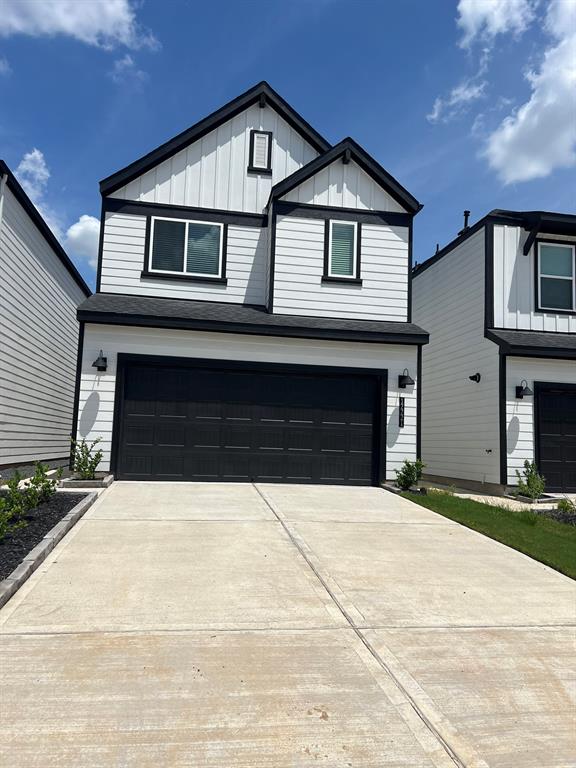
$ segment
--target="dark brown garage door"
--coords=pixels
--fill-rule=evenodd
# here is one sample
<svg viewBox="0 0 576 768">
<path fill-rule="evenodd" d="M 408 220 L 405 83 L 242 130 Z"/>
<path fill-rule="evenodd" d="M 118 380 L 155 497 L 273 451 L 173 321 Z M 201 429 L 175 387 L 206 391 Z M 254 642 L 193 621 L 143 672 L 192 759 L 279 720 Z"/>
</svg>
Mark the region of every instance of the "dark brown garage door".
<svg viewBox="0 0 576 768">
<path fill-rule="evenodd" d="M 562 385 L 536 384 L 535 392 L 537 400 L 537 430 L 536 434 L 539 471 L 546 477 L 546 488 L 550 491 L 576 491 L 576 385 Z"/>
<path fill-rule="evenodd" d="M 302 368 L 230 369 L 225 362 L 221 369 L 216 363 L 171 361 L 160 364 L 123 360 L 119 361 L 119 389 L 120 403 L 116 431 L 116 474 L 119 479 L 138 480 L 248 481 L 369 485 L 377 482 L 379 473 L 379 432 L 378 405 L 381 400 L 385 376 L 347 375 L 317 368 L 301 373 Z"/>
</svg>

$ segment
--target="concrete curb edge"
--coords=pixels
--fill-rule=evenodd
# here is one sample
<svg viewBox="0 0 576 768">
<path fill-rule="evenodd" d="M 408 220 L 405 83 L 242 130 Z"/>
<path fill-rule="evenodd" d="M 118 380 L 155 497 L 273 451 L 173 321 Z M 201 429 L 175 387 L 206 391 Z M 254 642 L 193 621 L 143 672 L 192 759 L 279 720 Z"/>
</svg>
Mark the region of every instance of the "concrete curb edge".
<svg viewBox="0 0 576 768">
<path fill-rule="evenodd" d="M 0 582 L 0 608 L 6 604 L 9 600 L 41 564 L 52 550 L 93 504 L 99 496 L 96 492 L 90 493 L 70 510 L 44 537 L 28 554 L 23 560 L 10 574 L 7 578 Z"/>
</svg>

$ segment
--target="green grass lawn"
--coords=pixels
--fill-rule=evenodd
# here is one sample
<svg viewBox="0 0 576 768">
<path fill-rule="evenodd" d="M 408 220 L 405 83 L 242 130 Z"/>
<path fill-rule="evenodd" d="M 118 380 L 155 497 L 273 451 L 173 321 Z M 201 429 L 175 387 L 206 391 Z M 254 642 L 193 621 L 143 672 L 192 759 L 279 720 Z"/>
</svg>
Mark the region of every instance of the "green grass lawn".
<svg viewBox="0 0 576 768">
<path fill-rule="evenodd" d="M 432 493 L 421 495 L 407 492 L 401 495 L 418 504 L 507 545 L 531 557 L 576 580 L 576 526 L 560 523 L 529 511 L 514 511 L 443 493 Z"/>
</svg>

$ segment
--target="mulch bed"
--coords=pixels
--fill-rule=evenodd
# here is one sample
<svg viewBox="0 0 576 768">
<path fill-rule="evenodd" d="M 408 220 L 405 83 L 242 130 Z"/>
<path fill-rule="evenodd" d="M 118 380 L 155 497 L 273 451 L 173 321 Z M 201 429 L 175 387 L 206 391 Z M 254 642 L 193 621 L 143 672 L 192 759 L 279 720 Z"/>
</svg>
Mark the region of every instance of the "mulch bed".
<svg viewBox="0 0 576 768">
<path fill-rule="evenodd" d="M 576 513 L 568 513 L 556 509 L 536 508 L 537 507 L 530 509 L 535 513 L 549 518 L 559 522 L 571 525 L 576 526 Z"/>
<path fill-rule="evenodd" d="M 44 503 L 27 513 L 25 517 L 28 526 L 18 531 L 12 536 L 7 536 L 0 544 L 0 581 L 8 577 L 26 556 L 68 512 L 88 494 L 83 493 L 57 492 L 49 501 Z"/>
</svg>

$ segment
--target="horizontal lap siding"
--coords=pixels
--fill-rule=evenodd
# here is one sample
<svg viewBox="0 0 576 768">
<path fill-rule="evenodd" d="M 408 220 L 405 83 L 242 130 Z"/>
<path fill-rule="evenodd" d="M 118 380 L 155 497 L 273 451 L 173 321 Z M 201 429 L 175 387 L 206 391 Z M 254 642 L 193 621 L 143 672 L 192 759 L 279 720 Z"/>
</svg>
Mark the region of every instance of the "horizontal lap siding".
<svg viewBox="0 0 576 768">
<path fill-rule="evenodd" d="M 263 228 L 228 225 L 226 276 L 228 280 L 227 285 L 174 281 L 140 277 L 145 261 L 145 245 L 146 217 L 142 216 L 114 213 L 107 213 L 104 233 L 101 282 L 102 292 L 152 296 L 256 304 L 263 304 L 265 300 L 266 256 L 267 229 Z"/>
<path fill-rule="evenodd" d="M 69 439 L 72 422 L 78 328 L 75 312 L 84 295 L 63 265 L 28 217 L 10 190 L 6 188 L 0 237 L 0 268 L 2 275 L 0 293 L 0 464 L 28 463 L 38 459 L 53 459 L 66 456 L 69 452 Z"/>
<path fill-rule="evenodd" d="M 312 177 L 295 188 L 280 199 L 285 201 L 322 206 L 344 207 L 369 210 L 404 212 L 403 208 L 378 184 L 353 161 L 346 164 L 339 158 L 326 168 L 320 171 Z"/>
<path fill-rule="evenodd" d="M 493 483 L 499 483 L 499 433 L 498 396 L 499 388 L 498 351 L 496 345 L 484 338 L 484 230 L 480 230 L 413 280 L 413 321 L 430 332 L 430 343 L 423 348 L 422 454 L 427 474 Z M 480 383 L 471 382 L 468 377 L 478 372 L 482 375 Z"/>
<path fill-rule="evenodd" d="M 576 365 L 575 361 L 551 360 L 542 360 L 531 358 L 507 358 L 506 412 L 508 479 L 508 484 L 517 484 L 516 470 L 523 470 L 524 460 L 535 461 L 534 397 L 516 399 L 515 387 L 525 380 L 534 392 L 534 382 L 565 383 L 576 384 Z"/>
<path fill-rule="evenodd" d="M 394 469 L 399 468 L 405 458 L 414 460 L 416 453 L 416 387 L 398 391 L 398 376 L 407 367 L 415 379 L 417 348 L 408 346 L 369 344 L 243 336 L 238 334 L 224 334 L 130 328 L 117 328 L 113 326 L 87 325 L 85 333 L 79 408 L 78 435 L 89 440 L 102 439 L 101 446 L 104 452 L 103 469 L 109 469 L 111 447 L 116 375 L 117 353 L 206 358 L 291 364 L 363 367 L 388 370 L 389 382 L 387 423 L 388 427 L 387 450 L 387 473 L 389 478 L 394 478 Z M 104 373 L 97 373 L 91 364 L 102 347 L 108 359 L 108 370 Z M 405 396 L 405 427 L 400 429 L 398 423 L 399 398 Z"/>
<path fill-rule="evenodd" d="M 500 328 L 571 333 L 576 333 L 576 315 L 556 314 L 552 312 L 536 312 L 535 263 L 535 245 L 527 255 L 523 255 L 523 247 L 529 233 L 520 227 L 514 226 L 494 225 L 494 326 Z M 568 240 L 576 243 L 576 238 L 539 233 L 539 237 L 552 240 Z"/>
<path fill-rule="evenodd" d="M 408 228 L 382 225 L 362 224 L 361 259 L 361 271 L 362 285 L 340 285 L 336 283 L 323 283 L 325 220 L 282 216 L 277 219 L 274 276 L 274 313 L 284 314 L 397 321 L 407 321 L 408 289 Z"/>
<path fill-rule="evenodd" d="M 111 195 L 116 198 L 168 204 L 261 213 L 267 204 L 272 186 L 294 172 L 317 156 L 317 152 L 270 107 L 262 109 L 257 105 L 253 105 L 170 158 L 115 192 Z M 247 173 L 251 130 L 272 131 L 272 175 Z"/>
</svg>

